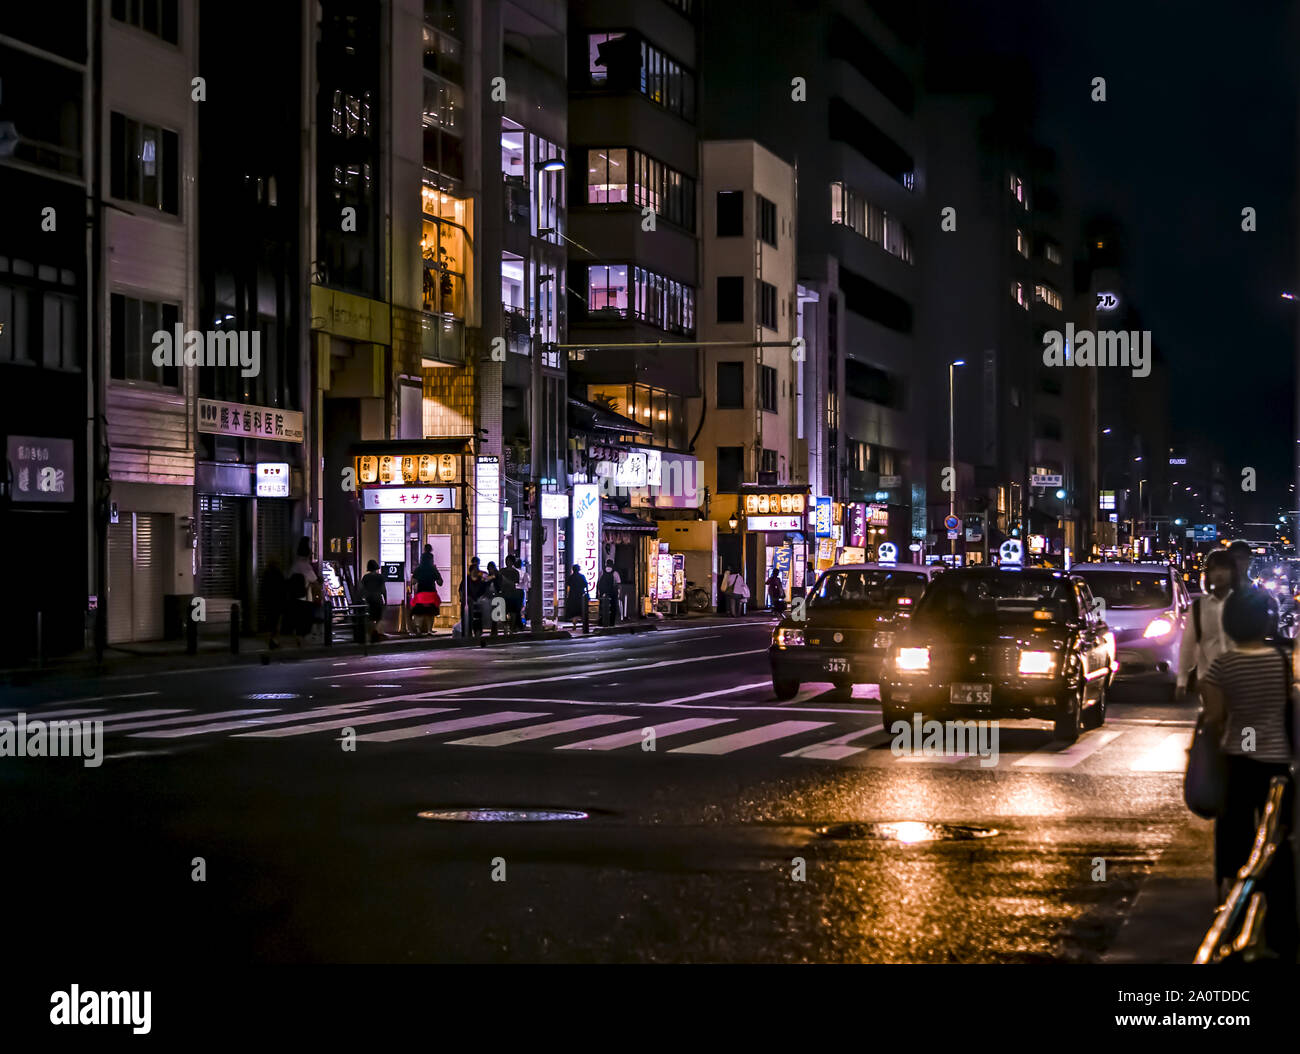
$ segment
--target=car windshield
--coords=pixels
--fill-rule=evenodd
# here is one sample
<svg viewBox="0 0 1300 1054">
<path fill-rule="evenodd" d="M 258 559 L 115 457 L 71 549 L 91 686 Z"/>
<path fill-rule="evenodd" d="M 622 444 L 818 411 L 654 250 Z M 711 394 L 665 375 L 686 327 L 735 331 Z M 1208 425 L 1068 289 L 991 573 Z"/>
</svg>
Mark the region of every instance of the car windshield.
<svg viewBox="0 0 1300 1054">
<path fill-rule="evenodd" d="M 899 598 L 906 597 L 914 601 L 921 597 L 927 583 L 927 576 L 921 573 L 875 569 L 871 570 L 832 570 L 825 574 L 819 582 L 810 601 L 810 606 L 885 607 L 897 605 Z"/>
<path fill-rule="evenodd" d="M 1121 609 L 1157 609 L 1171 607 L 1171 577 L 1167 571 L 1141 572 L 1079 570 L 1075 572 L 1088 583 L 1094 595 L 1103 600 L 1108 608 Z"/>
<path fill-rule="evenodd" d="M 1007 571 L 975 575 L 949 574 L 936 579 L 916 610 L 914 622 L 938 621 L 953 622 L 991 621 L 996 622 L 1043 622 L 1062 623 L 1078 616 L 1073 591 L 1065 578 Z"/>
</svg>

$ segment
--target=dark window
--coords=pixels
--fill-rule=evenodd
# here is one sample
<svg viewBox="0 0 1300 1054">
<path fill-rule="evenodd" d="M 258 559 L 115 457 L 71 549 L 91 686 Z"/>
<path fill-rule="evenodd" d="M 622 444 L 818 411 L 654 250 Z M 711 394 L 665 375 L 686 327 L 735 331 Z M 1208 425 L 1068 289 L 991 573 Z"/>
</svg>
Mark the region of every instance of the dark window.
<svg viewBox="0 0 1300 1054">
<path fill-rule="evenodd" d="M 847 395 L 888 407 L 898 409 L 904 409 L 903 389 L 899 381 L 885 371 L 851 359 L 845 359 L 845 389 Z"/>
<path fill-rule="evenodd" d="M 110 174 L 110 194 L 115 197 L 156 208 L 172 214 L 179 214 L 179 146 L 177 133 L 139 122 L 114 111 L 110 123 L 111 169 Z"/>
<path fill-rule="evenodd" d="M 846 307 L 860 316 L 870 319 L 898 332 L 911 333 L 913 324 L 913 313 L 911 305 L 907 301 L 872 281 L 841 266 L 839 274 Z"/>
<path fill-rule="evenodd" d="M 744 409 L 744 363 L 727 361 L 717 363 L 717 383 L 716 404 L 718 409 Z"/>
<path fill-rule="evenodd" d="M 740 276 L 718 276 L 717 281 L 717 323 L 744 323 L 744 306 L 743 297 L 744 279 Z"/>
<path fill-rule="evenodd" d="M 761 458 L 760 471 L 766 473 L 776 473 L 778 466 L 778 453 L 776 450 L 763 448 L 761 452 Z"/>
<path fill-rule="evenodd" d="M 777 329 L 777 295 L 776 287 L 760 279 L 757 284 L 758 298 L 757 296 L 760 323 L 766 328 L 773 330 Z"/>
<path fill-rule="evenodd" d="M 719 493 L 738 493 L 743 476 L 744 470 L 744 446 L 717 447 L 717 489 Z"/>
<path fill-rule="evenodd" d="M 1054 440 L 1061 440 L 1063 432 L 1061 421 L 1057 418 L 1051 417 L 1040 418 L 1038 433 L 1039 438 Z"/>
<path fill-rule="evenodd" d="M 110 307 L 111 347 L 111 377 L 116 380 L 145 382 L 173 388 L 179 387 L 178 357 L 185 349 L 174 347 L 174 328 L 179 319 L 178 305 L 136 299 L 119 294 L 112 294 Z M 155 347 L 154 334 L 160 331 L 167 334 L 171 352 L 170 364 L 156 365 L 154 361 Z"/>
<path fill-rule="evenodd" d="M 717 206 L 716 235 L 720 237 L 742 237 L 744 232 L 743 191 L 719 191 L 716 196 Z"/>
<path fill-rule="evenodd" d="M 758 210 L 758 220 L 759 236 L 762 241 L 774 247 L 777 247 L 777 212 L 775 203 L 769 201 L 760 195 L 756 195 Z"/>
<path fill-rule="evenodd" d="M 777 371 L 774 367 L 764 366 L 761 369 L 761 406 L 764 411 L 777 412 L 777 400 L 778 378 Z"/>
<path fill-rule="evenodd" d="M 112 0 L 111 11 L 113 19 L 133 25 L 172 44 L 177 43 L 178 11 L 177 0 Z"/>
</svg>

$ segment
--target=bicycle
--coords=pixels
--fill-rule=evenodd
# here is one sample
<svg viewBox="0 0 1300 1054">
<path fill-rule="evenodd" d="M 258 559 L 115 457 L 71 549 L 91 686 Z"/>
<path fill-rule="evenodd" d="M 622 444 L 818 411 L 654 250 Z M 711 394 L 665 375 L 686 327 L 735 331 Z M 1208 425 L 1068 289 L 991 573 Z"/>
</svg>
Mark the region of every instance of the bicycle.
<svg viewBox="0 0 1300 1054">
<path fill-rule="evenodd" d="M 687 588 L 685 596 L 687 610 L 697 612 L 708 612 L 712 606 L 709 592 L 704 587 L 696 586 L 693 581 L 687 580 L 686 584 Z"/>
</svg>

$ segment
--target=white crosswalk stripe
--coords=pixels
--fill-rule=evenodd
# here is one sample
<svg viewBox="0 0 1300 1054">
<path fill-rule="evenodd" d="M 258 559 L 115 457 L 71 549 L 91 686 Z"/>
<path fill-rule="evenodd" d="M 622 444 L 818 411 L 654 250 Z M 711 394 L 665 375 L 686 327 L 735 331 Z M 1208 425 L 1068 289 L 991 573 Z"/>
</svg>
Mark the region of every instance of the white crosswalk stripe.
<svg viewBox="0 0 1300 1054">
<path fill-rule="evenodd" d="M 240 717 L 251 715 L 275 713 L 279 712 L 273 708 L 263 708 L 259 709 L 245 709 L 169 718 L 160 720 L 151 720 L 133 721 L 123 725 L 115 724 L 106 726 L 104 730 L 105 734 L 189 724 L 195 724 L 214 721 L 214 719 Z"/>
<path fill-rule="evenodd" d="M 732 753 L 750 746 L 792 736 L 817 728 L 826 726 L 830 722 L 812 721 L 785 721 L 761 726 L 744 731 L 672 749 L 670 753 L 719 755 Z"/>
<path fill-rule="evenodd" d="M 1130 770 L 1137 772 L 1178 772 L 1185 771 L 1188 759 L 1187 751 L 1190 747 L 1193 736 L 1193 732 L 1175 732 L 1167 735 L 1152 749 L 1143 754 L 1131 764 Z"/>
<path fill-rule="evenodd" d="M 389 722 L 414 717 L 423 717 L 446 712 L 452 708 L 440 707 L 408 708 L 407 709 L 363 716 L 352 716 L 324 721 L 311 722 L 303 724 L 236 734 L 233 738 L 282 738 L 308 734 L 321 731 Z"/>
<path fill-rule="evenodd" d="M 218 732 L 299 721 L 307 717 L 321 717 L 352 712 L 370 704 L 339 704 L 334 706 L 322 707 L 315 710 L 269 717 L 252 718 L 204 724 L 194 728 L 172 729 L 157 731 L 143 731 L 134 733 L 128 738 L 146 738 L 169 739 L 204 735 Z"/>
<path fill-rule="evenodd" d="M 612 750 L 641 744 L 645 730 L 640 728 L 632 730 L 558 746 L 556 750 Z M 717 719 L 691 718 L 660 724 L 651 724 L 645 727 L 653 729 L 655 740 L 701 728 L 732 722 L 736 719 L 723 718 Z"/>
<path fill-rule="evenodd" d="M 604 714 L 562 720 L 452 741 L 453 745 L 469 745 L 485 747 L 505 746 L 600 725 L 636 720 L 636 715 L 618 715 Z"/>
<path fill-rule="evenodd" d="M 847 734 L 817 743 L 808 745 L 782 755 L 784 757 L 798 757 L 832 761 L 841 760 L 868 749 L 889 738 L 889 733 L 883 731 L 883 725 L 874 725 L 867 728 L 855 729 Z M 847 745 L 864 737 L 869 737 L 855 747 Z"/>
<path fill-rule="evenodd" d="M 1075 767 L 1082 761 L 1120 737 L 1123 733 L 1119 731 L 1099 730 L 1063 749 L 1058 746 L 1049 745 L 1031 753 L 1013 762 L 1013 766 L 1040 769 L 1063 769 Z"/>
<path fill-rule="evenodd" d="M 474 728 L 550 716 L 546 713 L 503 711 L 494 713 L 475 715 L 365 734 L 357 737 L 358 742 L 388 742 L 467 730 Z"/>
<path fill-rule="evenodd" d="M 23 710 L 0 714 L 0 720 L 16 721 L 17 716 L 21 713 L 28 722 L 37 719 L 44 720 L 52 718 L 60 718 L 80 716 L 85 720 L 85 715 L 103 715 L 105 710 L 93 708 L 88 709 L 82 708 L 44 712 Z"/>
</svg>

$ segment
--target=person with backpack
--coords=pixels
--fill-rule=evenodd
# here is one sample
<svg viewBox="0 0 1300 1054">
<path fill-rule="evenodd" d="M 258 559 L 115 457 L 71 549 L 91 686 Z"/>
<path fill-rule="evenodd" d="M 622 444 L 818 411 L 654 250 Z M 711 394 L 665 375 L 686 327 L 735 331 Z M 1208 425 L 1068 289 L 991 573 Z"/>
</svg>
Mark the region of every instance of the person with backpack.
<svg viewBox="0 0 1300 1054">
<path fill-rule="evenodd" d="M 1192 677 L 1203 677 L 1217 657 L 1232 646 L 1223 630 L 1222 617 L 1224 603 L 1239 581 L 1236 566 L 1228 551 L 1220 549 L 1210 552 L 1206 559 L 1204 569 L 1206 592 L 1193 601 L 1191 615 L 1181 637 L 1175 688 L 1176 698 L 1181 700 L 1186 697 Z"/>
<path fill-rule="evenodd" d="M 597 580 L 597 593 L 600 616 L 600 625 L 605 626 L 613 626 L 616 620 L 619 591 L 621 581 L 612 561 L 606 561 L 603 572 Z"/>
</svg>

